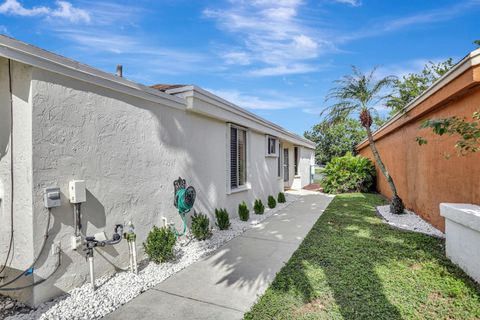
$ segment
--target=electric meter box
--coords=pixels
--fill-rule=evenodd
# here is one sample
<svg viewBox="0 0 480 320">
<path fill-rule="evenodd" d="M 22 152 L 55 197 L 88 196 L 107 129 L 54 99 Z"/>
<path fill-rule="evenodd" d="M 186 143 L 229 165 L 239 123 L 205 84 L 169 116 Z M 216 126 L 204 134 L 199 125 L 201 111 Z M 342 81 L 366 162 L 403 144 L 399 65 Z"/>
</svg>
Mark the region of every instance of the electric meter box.
<svg viewBox="0 0 480 320">
<path fill-rule="evenodd" d="M 60 188 L 56 187 L 50 187 L 44 189 L 44 205 L 46 208 L 50 208 L 59 207 L 61 204 L 61 197 Z"/>
<path fill-rule="evenodd" d="M 74 180 L 69 182 L 69 194 L 70 202 L 73 203 L 79 203 L 86 202 L 86 185 L 85 180 Z"/>
</svg>

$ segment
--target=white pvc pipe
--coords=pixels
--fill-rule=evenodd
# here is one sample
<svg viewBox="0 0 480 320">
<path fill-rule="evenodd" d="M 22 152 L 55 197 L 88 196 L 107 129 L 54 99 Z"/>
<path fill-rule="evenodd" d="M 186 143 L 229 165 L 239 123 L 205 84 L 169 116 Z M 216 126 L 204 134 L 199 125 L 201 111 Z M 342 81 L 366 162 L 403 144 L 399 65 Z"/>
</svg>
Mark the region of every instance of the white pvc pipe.
<svg viewBox="0 0 480 320">
<path fill-rule="evenodd" d="M 136 245 L 135 241 L 132 241 L 132 251 L 133 261 L 133 265 L 134 273 L 137 274 L 138 274 L 137 258 L 136 253 Z"/>
<path fill-rule="evenodd" d="M 133 272 L 133 264 L 132 249 L 131 242 L 129 241 L 127 241 L 129 254 L 129 271 L 132 272 Z"/>
<path fill-rule="evenodd" d="M 94 266 L 94 260 L 93 256 L 89 257 L 88 258 L 90 273 L 90 278 L 91 282 L 92 290 L 95 291 L 95 283 Z"/>
</svg>

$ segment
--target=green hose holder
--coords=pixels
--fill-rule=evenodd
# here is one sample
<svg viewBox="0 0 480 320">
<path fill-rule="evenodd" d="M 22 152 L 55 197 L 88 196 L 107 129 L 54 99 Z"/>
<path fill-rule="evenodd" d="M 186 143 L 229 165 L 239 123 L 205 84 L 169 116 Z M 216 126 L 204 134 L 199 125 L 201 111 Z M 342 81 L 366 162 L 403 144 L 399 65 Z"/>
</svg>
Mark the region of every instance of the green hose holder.
<svg viewBox="0 0 480 320">
<path fill-rule="evenodd" d="M 178 210 L 183 224 L 183 228 L 182 232 L 178 232 L 174 226 L 171 226 L 172 230 L 175 234 L 177 238 L 184 235 L 186 233 L 187 225 L 187 215 L 193 207 L 195 201 L 196 195 L 195 189 L 191 186 L 186 187 L 186 181 L 180 177 L 174 181 L 174 205 Z"/>
</svg>

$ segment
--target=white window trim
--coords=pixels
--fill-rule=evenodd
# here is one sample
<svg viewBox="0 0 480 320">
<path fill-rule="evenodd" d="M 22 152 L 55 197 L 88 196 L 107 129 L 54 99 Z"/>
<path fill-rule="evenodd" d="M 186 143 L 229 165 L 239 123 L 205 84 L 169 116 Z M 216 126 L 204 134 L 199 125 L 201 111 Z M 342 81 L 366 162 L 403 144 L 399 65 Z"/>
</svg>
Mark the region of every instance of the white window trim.
<svg viewBox="0 0 480 320">
<path fill-rule="evenodd" d="M 271 135 L 265 135 L 265 157 L 275 157 L 275 158 L 279 156 L 279 138 Z M 274 139 L 275 139 L 276 148 L 275 153 L 269 153 L 269 138 Z"/>
<path fill-rule="evenodd" d="M 284 170 L 283 169 L 284 160 L 281 152 L 279 151 L 282 150 L 283 150 L 283 146 L 281 142 L 279 140 L 277 145 L 278 149 L 278 160 L 280 164 L 280 175 L 278 175 L 278 171 L 277 172 L 277 179 L 283 181 Z M 278 168 L 276 169 L 278 170 Z M 277 164 L 278 166 L 278 163 Z"/>
<path fill-rule="evenodd" d="M 251 189 L 250 176 L 250 131 L 249 129 L 232 123 L 227 123 L 226 138 L 226 174 L 227 172 L 226 179 L 226 190 L 227 195 L 236 193 L 246 191 Z M 247 131 L 246 132 L 246 179 L 245 184 L 236 188 L 231 189 L 231 183 L 230 179 L 231 177 L 230 173 L 231 169 L 230 140 L 231 128 L 235 128 Z"/>
</svg>

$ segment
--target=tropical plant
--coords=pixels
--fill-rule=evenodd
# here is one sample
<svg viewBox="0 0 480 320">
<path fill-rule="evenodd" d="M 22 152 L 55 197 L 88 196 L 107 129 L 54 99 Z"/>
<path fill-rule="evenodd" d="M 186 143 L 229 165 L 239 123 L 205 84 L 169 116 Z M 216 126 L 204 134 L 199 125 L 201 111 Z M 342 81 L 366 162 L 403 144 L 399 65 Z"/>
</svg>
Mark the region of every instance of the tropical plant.
<svg viewBox="0 0 480 320">
<path fill-rule="evenodd" d="M 323 121 L 313 126 L 311 130 L 304 133 L 304 137 L 316 143 L 315 156 L 316 163 L 320 163 L 327 164 L 333 157 L 342 156 L 349 152 L 355 152 L 356 145 L 366 138 L 366 133 L 360 124 L 355 119 L 347 119 L 333 125 L 327 121 Z"/>
<path fill-rule="evenodd" d="M 385 105 L 391 109 L 390 115 L 392 115 L 404 111 L 406 106 L 414 99 L 421 94 L 427 89 L 438 79 L 451 69 L 454 65 L 453 60 L 450 58 L 442 62 L 436 63 L 429 61 L 424 67 L 420 73 L 410 73 L 400 78 L 393 79 L 393 84 L 394 94 L 390 95 Z"/>
<path fill-rule="evenodd" d="M 263 214 L 265 209 L 265 207 L 261 200 L 260 199 L 256 199 L 254 203 L 254 210 L 255 214 Z"/>
<path fill-rule="evenodd" d="M 276 207 L 276 201 L 274 197 L 270 195 L 269 197 L 268 195 L 268 198 L 267 203 L 269 208 L 272 209 Z"/>
<path fill-rule="evenodd" d="M 240 220 L 244 221 L 248 221 L 249 217 L 249 211 L 247 206 L 245 202 L 243 202 L 239 204 L 238 211 L 239 216 Z"/>
<path fill-rule="evenodd" d="M 164 262 L 174 259 L 175 257 L 173 250 L 173 248 L 176 242 L 176 237 L 172 229 L 168 227 L 164 227 L 160 228 L 153 226 L 153 229 L 149 233 L 146 240 L 143 244 L 145 252 L 152 261 L 158 264 Z"/>
<path fill-rule="evenodd" d="M 229 215 L 226 209 L 215 209 L 215 215 L 217 220 L 216 224 L 219 229 L 222 230 L 227 230 L 230 226 L 231 224 L 229 220 Z"/>
<path fill-rule="evenodd" d="M 285 203 L 286 201 L 285 194 L 283 192 L 279 192 L 277 198 L 278 203 Z"/>
<path fill-rule="evenodd" d="M 461 155 L 465 155 L 469 153 L 474 153 L 480 151 L 480 111 L 473 112 L 473 121 L 467 121 L 466 117 L 462 118 L 455 116 L 442 119 L 427 120 L 422 123 L 421 128 L 430 128 L 436 134 L 441 136 L 445 134 L 450 136 L 455 135 L 459 137 L 455 145 L 455 146 Z M 427 144 L 427 140 L 420 136 L 416 138 L 419 145 Z"/>
<path fill-rule="evenodd" d="M 327 164 L 323 172 L 325 178 L 321 181 L 325 192 L 330 193 L 363 192 L 371 191 L 373 185 L 375 174 L 375 167 L 370 159 L 360 156 L 353 156 L 350 152 L 348 154 L 342 157 L 335 157 Z"/>
<path fill-rule="evenodd" d="M 192 220 L 191 225 L 191 231 L 194 236 L 197 240 L 205 240 L 211 237 L 212 235 L 211 229 L 210 226 L 210 222 L 208 216 L 204 214 L 195 212 L 192 216 L 191 219 Z"/>
<path fill-rule="evenodd" d="M 327 120 L 331 123 L 337 123 L 350 117 L 354 114 L 359 114 L 360 123 L 365 128 L 370 147 L 376 162 L 383 175 L 384 175 L 393 194 L 390 206 L 391 212 L 398 214 L 403 213 L 404 209 L 404 205 L 402 200 L 399 196 L 394 182 L 381 158 L 373 138 L 372 129 L 373 118 L 371 113 L 377 113 L 374 107 L 388 98 L 381 93 L 391 85 L 395 78 L 391 76 L 384 77 L 377 80 L 375 76 L 376 67 L 368 74 L 364 74 L 357 67 L 352 67 L 352 75 L 347 75 L 334 82 L 338 85 L 331 89 L 326 100 L 335 100 L 334 104 L 326 108 L 322 113 L 327 115 Z"/>
</svg>

